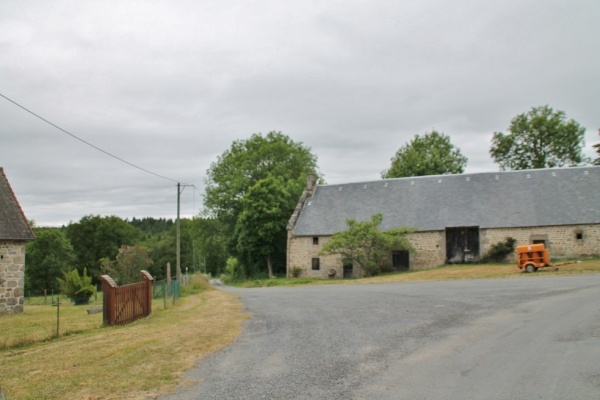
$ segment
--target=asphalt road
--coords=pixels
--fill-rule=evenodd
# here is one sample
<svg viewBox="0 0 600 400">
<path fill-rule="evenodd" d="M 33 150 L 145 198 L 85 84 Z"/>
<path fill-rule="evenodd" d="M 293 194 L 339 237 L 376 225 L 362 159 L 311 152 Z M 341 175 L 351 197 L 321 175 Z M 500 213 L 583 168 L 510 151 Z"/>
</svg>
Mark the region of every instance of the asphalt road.
<svg viewBox="0 0 600 400">
<path fill-rule="evenodd" d="M 600 275 L 573 277 L 527 277 L 512 279 L 358 285 L 343 285 L 248 289 L 222 288 L 238 294 L 252 316 L 245 326 L 244 333 L 233 346 L 202 361 L 186 375 L 194 384 L 181 387 L 176 394 L 165 398 L 171 400 L 196 399 L 455 399 L 483 399 L 490 400 L 525 399 L 566 400 L 600 399 Z"/>
</svg>

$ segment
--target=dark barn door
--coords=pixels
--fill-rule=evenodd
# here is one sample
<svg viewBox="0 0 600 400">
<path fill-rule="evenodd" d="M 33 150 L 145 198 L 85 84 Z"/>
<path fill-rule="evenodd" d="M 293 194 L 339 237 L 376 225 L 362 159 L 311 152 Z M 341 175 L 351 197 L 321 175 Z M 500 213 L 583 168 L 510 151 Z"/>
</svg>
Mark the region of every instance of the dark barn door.
<svg viewBox="0 0 600 400">
<path fill-rule="evenodd" d="M 393 251 L 392 254 L 392 263 L 393 269 L 403 271 L 408 271 L 409 269 L 409 251 Z"/>
<path fill-rule="evenodd" d="M 447 257 L 446 262 L 451 264 L 454 263 L 465 263 L 479 260 L 479 251 L 480 247 L 479 242 L 479 227 L 459 227 L 457 228 L 446 228 L 446 249 Z"/>
<path fill-rule="evenodd" d="M 353 266 L 352 262 L 348 261 L 345 261 L 343 264 L 343 278 L 348 279 L 348 278 L 352 278 L 353 274 Z"/>
</svg>

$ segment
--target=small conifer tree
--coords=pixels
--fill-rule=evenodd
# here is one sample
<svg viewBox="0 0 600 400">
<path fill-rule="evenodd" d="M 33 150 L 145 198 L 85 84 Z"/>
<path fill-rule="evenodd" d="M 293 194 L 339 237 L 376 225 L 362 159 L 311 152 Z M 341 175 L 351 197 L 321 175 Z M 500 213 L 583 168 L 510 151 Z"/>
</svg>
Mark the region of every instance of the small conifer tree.
<svg viewBox="0 0 600 400">
<path fill-rule="evenodd" d="M 92 282 L 92 277 L 88 275 L 85 267 L 81 276 L 80 275 L 76 268 L 69 272 L 64 273 L 64 279 L 57 278 L 61 289 L 62 294 L 66 296 L 70 299 L 77 305 L 88 304 L 91 297 L 96 293 L 96 289 Z"/>
</svg>

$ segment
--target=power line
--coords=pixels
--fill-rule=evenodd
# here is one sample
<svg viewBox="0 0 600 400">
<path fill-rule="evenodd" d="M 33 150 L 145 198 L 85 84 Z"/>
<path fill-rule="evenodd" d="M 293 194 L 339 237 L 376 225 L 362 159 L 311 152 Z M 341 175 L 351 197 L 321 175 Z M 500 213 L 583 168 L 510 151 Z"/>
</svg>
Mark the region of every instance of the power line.
<svg viewBox="0 0 600 400">
<path fill-rule="evenodd" d="M 176 183 L 180 183 L 179 181 L 156 173 L 132 163 L 125 160 L 109 152 L 104 150 L 85 140 L 71 133 L 37 114 L 18 103 L 4 95 L 0 92 L 0 96 L 22 109 L 57 129 L 77 140 L 113 158 L 126 164 L 142 171 L 160 178 L 168 180 Z"/>
</svg>

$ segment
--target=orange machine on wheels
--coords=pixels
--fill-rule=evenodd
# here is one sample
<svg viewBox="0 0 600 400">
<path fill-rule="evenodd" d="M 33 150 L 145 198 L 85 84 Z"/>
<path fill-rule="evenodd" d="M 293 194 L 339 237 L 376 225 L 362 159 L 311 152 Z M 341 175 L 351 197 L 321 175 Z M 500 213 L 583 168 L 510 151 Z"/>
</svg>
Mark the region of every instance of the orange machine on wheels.
<svg viewBox="0 0 600 400">
<path fill-rule="evenodd" d="M 521 245 L 516 247 L 517 262 L 519 269 L 525 269 L 525 271 L 529 273 L 537 271 L 540 268 L 551 267 L 558 271 L 558 266 L 570 264 L 579 263 L 580 261 L 565 262 L 557 264 L 550 264 L 550 255 L 548 249 L 546 249 L 544 243 L 540 244 Z"/>
<path fill-rule="evenodd" d="M 529 245 L 525 245 L 517 246 L 516 250 L 517 256 L 517 261 L 519 269 L 524 269 L 528 273 L 536 271 L 540 268 L 553 266 L 550 263 L 550 257 L 548 249 L 545 248 L 544 244 L 531 244 Z"/>
</svg>

